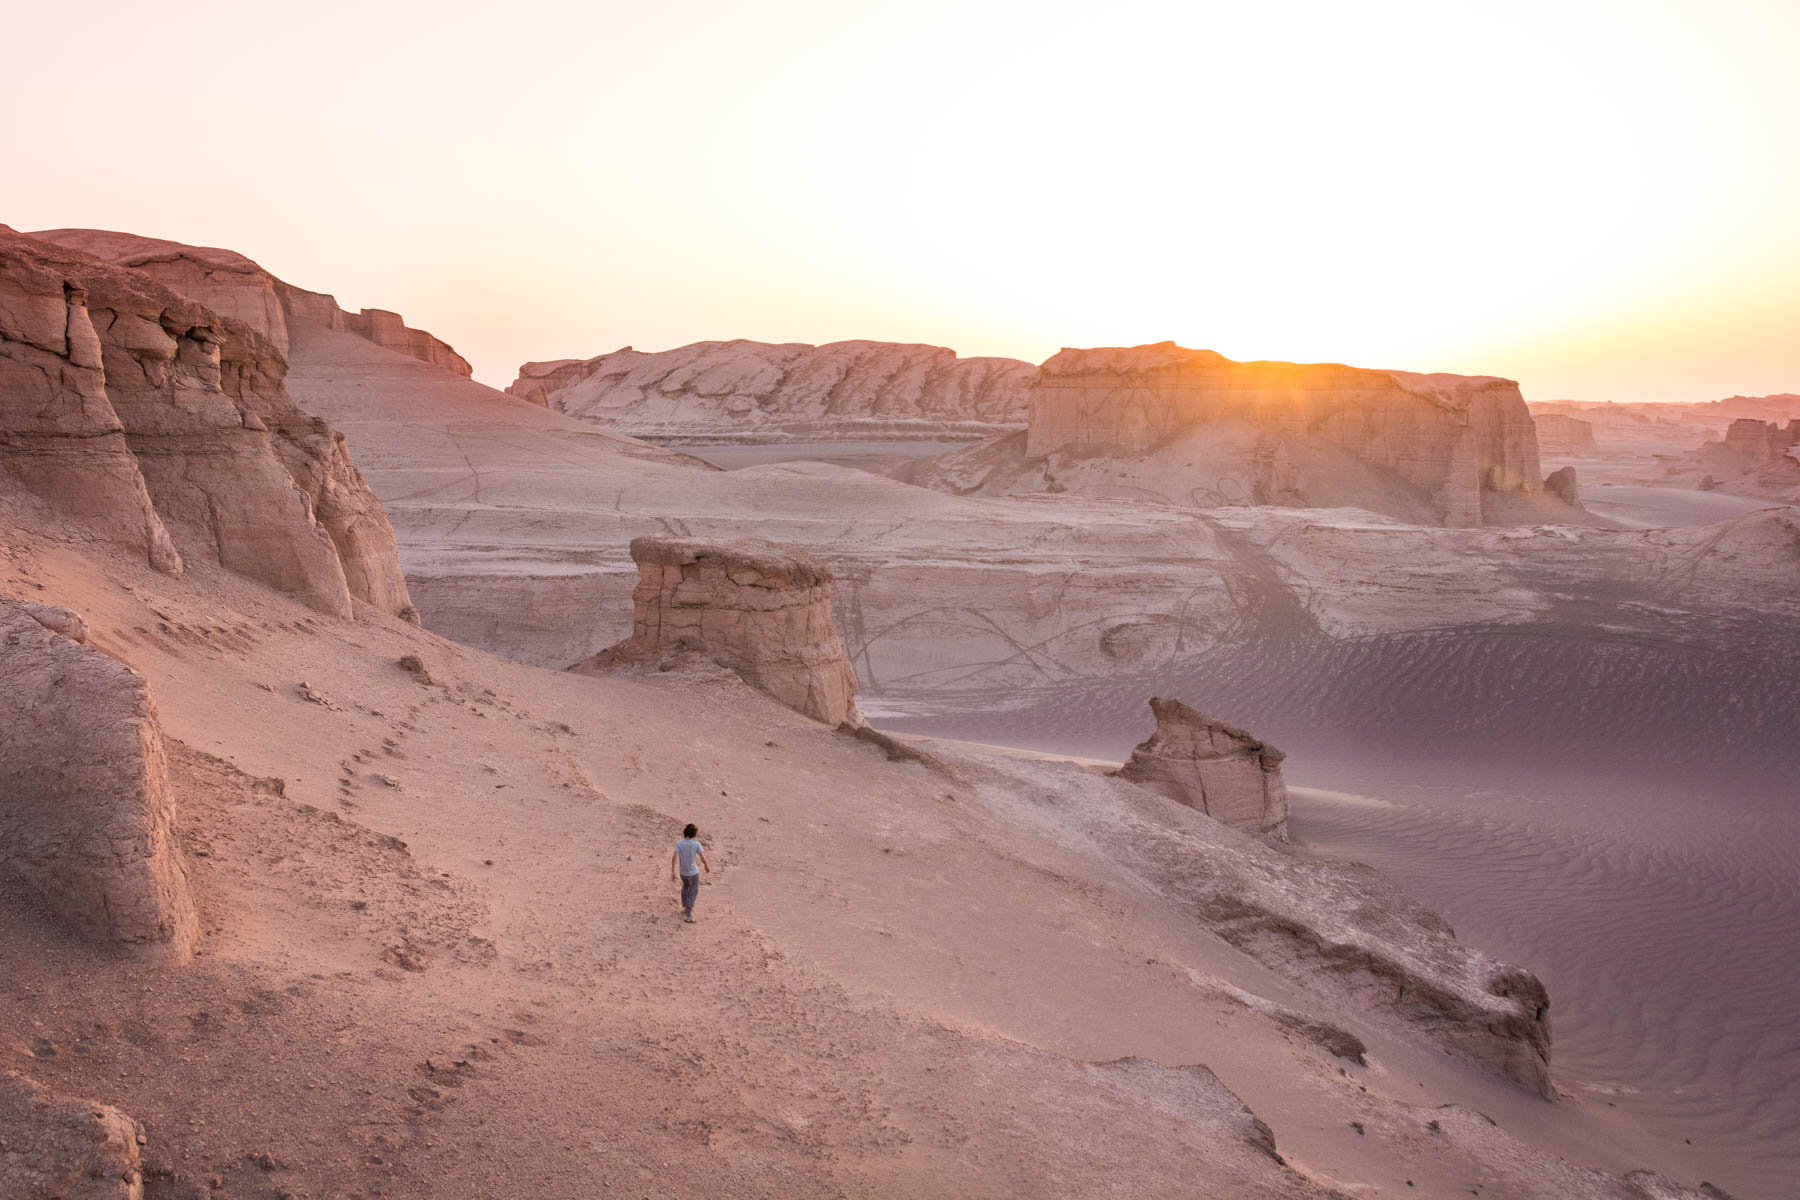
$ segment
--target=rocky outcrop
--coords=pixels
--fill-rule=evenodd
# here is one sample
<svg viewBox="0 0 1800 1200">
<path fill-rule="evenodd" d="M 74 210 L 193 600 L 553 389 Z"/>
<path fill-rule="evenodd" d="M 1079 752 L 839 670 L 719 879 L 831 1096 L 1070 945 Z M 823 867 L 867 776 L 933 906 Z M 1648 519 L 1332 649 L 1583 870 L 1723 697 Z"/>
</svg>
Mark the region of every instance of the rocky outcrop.
<svg viewBox="0 0 1800 1200">
<path fill-rule="evenodd" d="M 523 364 L 508 394 L 628 434 L 665 440 L 768 439 L 772 438 L 986 436 L 1024 424 L 1026 391 L 1036 370 L 1027 363 L 1005 358 L 962 358 L 942 347 L 851 340 L 819 346 L 736 341 L 699 343 L 664 352 L 642 353 L 630 348 L 588 359 Z"/>
<path fill-rule="evenodd" d="M 0 600 L 0 871 L 60 915 L 106 940 L 164 948 L 183 958 L 192 952 L 198 933 L 197 916 L 173 830 L 175 804 L 157 715 L 143 680 L 127 666 L 77 641 L 86 632 L 80 618 L 65 610 Z"/>
<path fill-rule="evenodd" d="M 1357 369 L 1336 364 L 1235 362 L 1211 351 L 1189 350 L 1168 342 L 1137 347 L 1063 351 L 1043 364 L 1030 391 L 1026 456 L 1037 458 L 1082 448 L 1139 454 L 1187 427 L 1238 421 L 1257 431 L 1329 446 L 1395 477 L 1450 526 L 1471 526 L 1484 522 L 1483 495 L 1496 492 L 1535 492 L 1542 485 L 1534 426 L 1515 382 L 1497 378 Z"/>
<path fill-rule="evenodd" d="M 264 334 L 163 286 L 148 276 L 0 228 L 0 298 L 1 380 L 0 399 L 0 469 L 87 531 L 138 550 L 154 565 L 173 572 L 196 556 L 299 597 L 322 612 L 350 617 L 353 598 L 403 616 L 412 612 L 389 523 L 333 430 L 297 407 L 283 388 L 286 361 Z"/>
<path fill-rule="evenodd" d="M 1800 443 L 1800 419 L 1790 420 L 1785 428 L 1774 422 L 1765 422 L 1752 418 L 1740 418 L 1732 421 L 1725 434 L 1724 441 L 1725 447 L 1759 462 L 1768 463 L 1787 455 Z"/>
<path fill-rule="evenodd" d="M 670 537 L 640 537 L 631 541 L 631 555 L 639 570 L 631 638 L 576 667 L 584 670 L 611 663 L 628 664 L 657 659 L 680 650 L 698 650 L 789 707 L 829 726 L 862 722 L 853 702 L 858 682 L 831 617 L 831 574 L 817 559 L 798 548 L 756 539 L 725 541 Z"/>
<path fill-rule="evenodd" d="M 142 1125 L 113 1107 L 92 1101 L 59 1096 L 17 1071 L 0 1071 L 0 1195 L 10 1200 L 139 1200 L 144 1195 L 140 1145 L 146 1137 Z"/>
<path fill-rule="evenodd" d="M 101 344 L 90 316 L 86 288 L 69 274 L 23 249 L 31 244 L 0 225 L 0 485 L 8 481 L 47 502 L 52 509 L 94 536 L 132 549 L 161 571 L 180 573 L 182 560 L 152 503 L 123 426 L 106 393 Z"/>
<path fill-rule="evenodd" d="M 1572 506 L 1579 506 L 1580 500 L 1576 469 L 1572 466 L 1565 466 L 1551 473 L 1545 480 L 1545 491 L 1555 497 Z"/>
<path fill-rule="evenodd" d="M 1533 413 L 1540 454 L 1589 454 L 1597 452 L 1593 423 L 1560 413 Z"/>
<path fill-rule="evenodd" d="M 1138 745 L 1117 775 L 1230 825 L 1287 839 L 1288 794 L 1280 769 L 1284 754 L 1240 729 L 1202 714 L 1180 701 L 1153 698 L 1148 702 L 1157 722 L 1153 736 Z"/>
<path fill-rule="evenodd" d="M 277 289 L 289 314 L 313 321 L 330 329 L 352 333 L 375 344 L 466 378 L 472 377 L 472 366 L 447 343 L 426 331 L 407 326 L 400 314 L 380 309 L 363 309 L 354 314 L 342 310 L 331 295 L 310 292 L 277 281 Z"/>
<path fill-rule="evenodd" d="M 375 308 L 349 313 L 340 308 L 332 296 L 300 289 L 281 281 L 246 256 L 226 249 L 196 246 L 113 231 L 71 228 L 42 231 L 29 235 L 143 273 L 221 315 L 239 320 L 269 340 L 284 360 L 291 348 L 287 321 L 296 315 L 337 330 L 352 332 L 372 342 L 468 378 L 472 367 L 448 344 L 428 332 L 406 326 L 399 314 Z"/>
</svg>

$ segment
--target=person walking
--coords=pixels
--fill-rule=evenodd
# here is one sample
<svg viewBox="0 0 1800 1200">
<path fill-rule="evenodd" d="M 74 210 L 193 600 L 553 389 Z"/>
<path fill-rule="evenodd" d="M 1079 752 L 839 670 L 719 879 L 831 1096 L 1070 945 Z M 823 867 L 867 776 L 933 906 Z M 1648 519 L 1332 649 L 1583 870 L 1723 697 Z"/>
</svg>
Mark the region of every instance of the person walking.
<svg viewBox="0 0 1800 1200">
<path fill-rule="evenodd" d="M 677 841 L 671 860 L 671 881 L 679 880 L 681 888 L 681 903 L 687 923 L 694 923 L 693 910 L 698 895 L 700 867 L 710 873 L 710 866 L 707 862 L 700 842 L 696 839 L 697 827 L 690 823 L 683 829 L 683 837 Z"/>
</svg>

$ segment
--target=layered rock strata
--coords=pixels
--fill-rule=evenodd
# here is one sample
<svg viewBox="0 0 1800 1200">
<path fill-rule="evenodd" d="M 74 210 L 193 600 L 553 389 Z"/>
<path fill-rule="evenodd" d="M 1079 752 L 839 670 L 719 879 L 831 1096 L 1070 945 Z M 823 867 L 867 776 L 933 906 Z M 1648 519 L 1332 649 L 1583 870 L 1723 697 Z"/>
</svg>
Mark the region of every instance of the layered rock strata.
<svg viewBox="0 0 1800 1200">
<path fill-rule="evenodd" d="M 1595 453 L 1597 449 L 1593 423 L 1560 413 L 1533 413 L 1540 453 L 1572 454 Z"/>
<path fill-rule="evenodd" d="M 942 347 L 851 340 L 817 346 L 736 341 L 699 343 L 664 352 L 646 353 L 627 348 L 594 358 L 523 364 L 508 394 L 634 436 L 702 441 L 722 438 L 986 436 L 1025 423 L 1027 389 L 1036 370 L 1028 363 L 1007 358 L 962 358 Z"/>
<path fill-rule="evenodd" d="M 1800 419 L 1790 420 L 1784 429 L 1778 422 L 1765 422 L 1752 418 L 1740 418 L 1732 421 L 1725 434 L 1724 446 L 1760 462 L 1772 462 L 1791 453 L 1800 442 Z"/>
<path fill-rule="evenodd" d="M 0 1071 L 0 1195 L 10 1200 L 139 1200 L 144 1195 L 140 1145 L 146 1137 L 139 1123 L 113 1107 L 87 1100 L 59 1096 L 18 1071 Z"/>
<path fill-rule="evenodd" d="M 1492 492 L 1536 492 L 1542 484 L 1533 422 L 1515 383 L 1506 379 L 1359 369 L 1340 365 L 1232 361 L 1212 351 L 1186 349 L 1166 342 L 1138 347 L 1063 351 L 1043 364 L 1030 391 L 1026 454 L 1033 458 L 1087 446 L 1140 453 L 1189 426 L 1232 421 L 1306 442 L 1324 442 L 1389 473 L 1418 493 L 1448 526 L 1471 526 L 1483 523 L 1483 496 Z"/>
<path fill-rule="evenodd" d="M 0 862 L 5 874 L 62 916 L 105 940 L 165 948 L 181 959 L 191 954 L 198 935 L 196 911 L 173 832 L 175 804 L 161 731 L 145 682 L 129 667 L 82 644 L 83 622 L 67 610 L 0 600 Z"/>
<path fill-rule="evenodd" d="M 721 541 L 694 538 L 639 537 L 629 547 L 638 569 L 632 636 L 596 658 L 622 665 L 655 659 L 678 650 L 698 650 L 789 707 L 827 725 L 862 724 L 854 703 L 858 682 L 831 617 L 831 573 L 813 556 L 793 547 L 757 539 Z"/>
<path fill-rule="evenodd" d="M 146 275 L 0 229 L 0 470 L 89 532 L 131 547 L 162 571 L 180 571 L 183 555 L 207 560 L 301 598 L 322 612 L 349 617 L 356 599 L 401 616 L 413 613 L 388 520 L 332 428 L 296 407 L 283 386 L 287 363 L 268 336 L 166 288 Z"/>
<path fill-rule="evenodd" d="M 1178 700 L 1153 698 L 1148 702 L 1157 722 L 1153 736 L 1138 745 L 1117 775 L 1230 825 L 1287 839 L 1288 793 L 1280 771 L 1284 754 L 1244 731 L 1199 712 Z"/>
<path fill-rule="evenodd" d="M 103 230 L 68 228 L 37 232 L 30 235 L 141 272 L 222 315 L 241 321 L 268 339 L 284 359 L 290 350 L 287 320 L 296 315 L 337 330 L 347 331 L 397 352 L 466 377 L 473 373 L 469 363 L 445 342 L 426 331 L 408 327 L 399 314 L 377 308 L 346 313 L 330 295 L 299 289 L 276 278 L 254 261 L 237 252 Z"/>
</svg>

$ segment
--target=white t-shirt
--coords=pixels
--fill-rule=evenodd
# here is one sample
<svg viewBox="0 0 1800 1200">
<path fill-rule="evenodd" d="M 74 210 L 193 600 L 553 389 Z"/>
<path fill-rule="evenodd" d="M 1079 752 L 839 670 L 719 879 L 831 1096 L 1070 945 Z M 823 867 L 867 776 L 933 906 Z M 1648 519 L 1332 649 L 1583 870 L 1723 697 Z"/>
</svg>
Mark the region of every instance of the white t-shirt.
<svg viewBox="0 0 1800 1200">
<path fill-rule="evenodd" d="M 677 842 L 675 848 L 679 863 L 679 873 L 684 876 L 697 876 L 699 871 L 696 859 L 704 851 L 699 840 L 683 838 Z"/>
</svg>

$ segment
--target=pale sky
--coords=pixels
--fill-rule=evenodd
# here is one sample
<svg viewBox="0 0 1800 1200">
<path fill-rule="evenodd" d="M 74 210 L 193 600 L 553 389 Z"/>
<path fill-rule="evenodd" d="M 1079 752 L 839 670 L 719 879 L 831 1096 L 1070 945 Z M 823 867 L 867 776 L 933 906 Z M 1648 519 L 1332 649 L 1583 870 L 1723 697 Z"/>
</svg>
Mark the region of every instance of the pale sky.
<svg viewBox="0 0 1800 1200">
<path fill-rule="evenodd" d="M 22 230 L 87 225 L 238 249 L 293 284 L 334 293 L 345 307 L 386 306 L 457 346 L 484 381 L 504 387 L 520 362 L 737 337 L 813 343 L 862 336 L 1040 360 L 1062 347 L 1175 340 L 1233 356 L 1510 376 L 1534 399 L 1694 400 L 1800 389 L 1800 0 L 1560 0 L 1183 4 L 1041 0 L 580 3 L 193 2 L 52 4 L 7 4 L 8 67 L 0 77 L 0 220 Z"/>
</svg>

